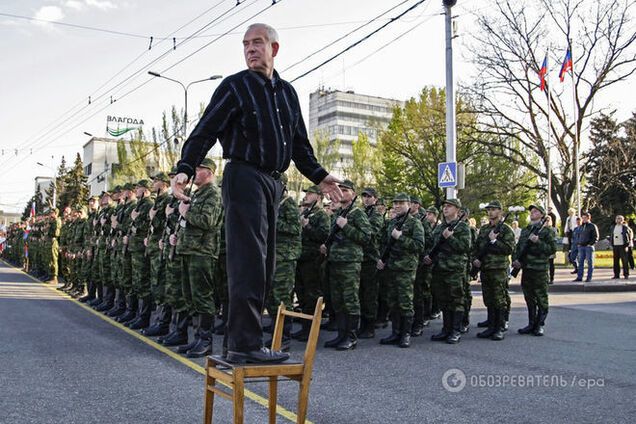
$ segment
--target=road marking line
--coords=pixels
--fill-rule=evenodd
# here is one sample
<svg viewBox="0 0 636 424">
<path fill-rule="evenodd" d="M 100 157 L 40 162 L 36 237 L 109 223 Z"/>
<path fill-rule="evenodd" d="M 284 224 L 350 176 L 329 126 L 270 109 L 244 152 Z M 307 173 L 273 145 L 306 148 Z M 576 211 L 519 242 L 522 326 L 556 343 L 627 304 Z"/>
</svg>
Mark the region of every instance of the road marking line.
<svg viewBox="0 0 636 424">
<path fill-rule="evenodd" d="M 59 291 L 54 287 L 39 280 L 27 273 L 0 259 L 6 265 L 11 268 L 20 272 L 32 280 L 51 290 L 63 299 L 68 300 L 88 311 L 94 315 L 134 337 L 197 372 L 205 376 L 206 374 L 205 368 L 185 358 L 169 349 L 109 318 L 64 293 Z M 245 389 L 245 397 L 268 409 L 268 399 L 265 398 L 252 391 Z M 277 404 L 276 413 L 282 417 L 294 423 L 297 421 L 297 415 L 293 412 Z M 315 424 L 306 419 L 305 424 Z M 223 382 L 218 382 L 229 388 L 230 386 Z"/>
</svg>

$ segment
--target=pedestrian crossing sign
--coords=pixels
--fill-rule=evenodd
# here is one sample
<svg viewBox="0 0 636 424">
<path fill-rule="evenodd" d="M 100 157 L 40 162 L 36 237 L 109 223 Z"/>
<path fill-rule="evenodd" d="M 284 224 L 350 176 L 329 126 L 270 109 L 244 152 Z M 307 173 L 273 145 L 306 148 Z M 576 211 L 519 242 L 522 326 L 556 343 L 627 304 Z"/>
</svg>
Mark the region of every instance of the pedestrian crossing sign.
<svg viewBox="0 0 636 424">
<path fill-rule="evenodd" d="M 438 185 L 440 188 L 455 187 L 457 186 L 457 162 L 445 162 L 438 164 Z"/>
</svg>

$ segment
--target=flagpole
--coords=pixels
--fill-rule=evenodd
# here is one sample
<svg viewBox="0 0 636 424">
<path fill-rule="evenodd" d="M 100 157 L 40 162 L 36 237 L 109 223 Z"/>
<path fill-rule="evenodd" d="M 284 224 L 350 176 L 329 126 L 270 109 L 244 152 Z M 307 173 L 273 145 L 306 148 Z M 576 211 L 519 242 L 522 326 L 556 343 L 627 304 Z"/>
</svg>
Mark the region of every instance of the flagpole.
<svg viewBox="0 0 636 424">
<path fill-rule="evenodd" d="M 576 197 L 578 216 L 581 217 L 580 181 L 579 168 L 579 142 L 578 119 L 576 100 L 576 84 L 574 68 L 573 47 L 571 38 L 569 41 L 570 59 L 572 64 L 571 68 L 572 86 L 572 99 L 574 123 L 574 149 L 575 167 L 576 189 Z"/>
<path fill-rule="evenodd" d="M 547 180 L 548 178 L 547 187 L 548 191 L 546 205 L 546 210 L 550 207 L 552 186 L 551 151 L 551 93 L 549 81 L 549 77 L 550 73 L 549 68 L 549 55 L 550 49 L 548 48 L 546 55 L 547 61 L 546 65 L 547 71 L 545 76 L 546 80 L 546 85 L 548 102 L 547 119 L 548 123 L 547 134 L 548 155 L 547 162 Z M 554 222 L 553 225 L 557 225 Z"/>
</svg>

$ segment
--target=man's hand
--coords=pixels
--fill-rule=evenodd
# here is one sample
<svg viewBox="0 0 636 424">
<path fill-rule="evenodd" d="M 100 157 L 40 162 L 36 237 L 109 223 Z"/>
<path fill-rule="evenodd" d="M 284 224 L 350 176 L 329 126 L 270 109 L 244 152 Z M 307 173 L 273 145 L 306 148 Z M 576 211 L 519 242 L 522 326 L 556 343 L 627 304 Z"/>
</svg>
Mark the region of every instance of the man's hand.
<svg viewBox="0 0 636 424">
<path fill-rule="evenodd" d="M 301 217 L 301 220 L 300 220 L 302 227 L 306 227 L 309 223 L 309 219 L 307 218 Z"/>
<path fill-rule="evenodd" d="M 383 270 L 385 266 L 384 262 L 380 259 L 378 259 L 376 266 L 377 269 L 379 270 Z"/>
<path fill-rule="evenodd" d="M 151 221 L 153 220 L 157 213 L 157 210 L 155 208 L 151 208 L 149 212 L 149 217 Z"/>
<path fill-rule="evenodd" d="M 177 242 L 177 238 L 175 234 L 171 234 L 169 237 L 169 242 L 171 246 L 176 246 Z"/>
<path fill-rule="evenodd" d="M 166 206 L 165 211 L 166 217 L 167 217 L 173 214 L 176 208 L 170 206 L 172 205 L 169 204 L 167 205 Z"/>
<path fill-rule="evenodd" d="M 135 219 L 141 214 L 138 211 L 134 210 L 132 211 L 130 216 L 133 221 L 137 220 Z"/>
<path fill-rule="evenodd" d="M 476 258 L 473 262 L 473 264 L 476 268 L 480 268 L 481 266 L 481 261 L 477 259 Z"/>
<path fill-rule="evenodd" d="M 342 228 L 346 225 L 348 221 L 347 218 L 345 218 L 341 216 L 340 216 L 336 218 L 336 225 L 337 225 L 341 228 Z"/>
<path fill-rule="evenodd" d="M 521 263 L 517 260 L 516 260 L 512 262 L 512 266 L 517 269 L 521 268 Z"/>
<path fill-rule="evenodd" d="M 449 230 L 449 228 L 445 228 L 442 234 L 445 239 L 447 239 L 452 236 L 454 232 Z"/>
<path fill-rule="evenodd" d="M 143 242 L 144 246 L 147 247 L 148 245 L 148 238 L 146 237 Z"/>
<path fill-rule="evenodd" d="M 327 249 L 326 245 L 322 244 L 319 249 L 321 254 L 323 255 L 327 255 Z"/>
<path fill-rule="evenodd" d="M 398 230 L 395 227 L 392 231 L 391 236 L 396 240 L 397 240 L 401 237 L 402 233 L 402 231 Z"/>
<path fill-rule="evenodd" d="M 342 181 L 333 176 L 334 175 L 329 174 L 319 183 L 319 187 L 323 194 L 330 200 L 335 202 L 339 202 L 342 198 L 342 192 L 337 184 Z"/>
<path fill-rule="evenodd" d="M 179 203 L 179 212 L 181 216 L 185 217 L 190 207 L 190 204 L 183 201 Z"/>
<path fill-rule="evenodd" d="M 495 241 L 497 238 L 498 234 L 493 230 L 491 230 L 488 235 L 490 240 L 493 241 Z"/>
<path fill-rule="evenodd" d="M 188 196 L 184 194 L 185 187 L 188 181 L 188 176 L 184 173 L 179 173 L 171 179 L 171 184 L 172 192 L 175 197 L 180 200 L 190 200 Z"/>
<path fill-rule="evenodd" d="M 163 240 L 159 240 L 158 243 L 159 248 L 163 253 L 164 247 L 164 245 Z"/>
<path fill-rule="evenodd" d="M 432 260 L 428 255 L 426 256 L 422 259 L 422 260 L 425 265 L 427 265 L 427 266 L 432 264 Z"/>
<path fill-rule="evenodd" d="M 102 217 L 100 220 L 100 224 L 103 226 L 106 222 L 106 218 Z"/>
<path fill-rule="evenodd" d="M 122 240 L 123 244 L 126 245 L 128 244 L 128 236 L 124 236 Z"/>
<path fill-rule="evenodd" d="M 529 240 L 534 243 L 537 243 L 539 240 L 539 236 L 534 234 L 529 236 Z"/>
</svg>

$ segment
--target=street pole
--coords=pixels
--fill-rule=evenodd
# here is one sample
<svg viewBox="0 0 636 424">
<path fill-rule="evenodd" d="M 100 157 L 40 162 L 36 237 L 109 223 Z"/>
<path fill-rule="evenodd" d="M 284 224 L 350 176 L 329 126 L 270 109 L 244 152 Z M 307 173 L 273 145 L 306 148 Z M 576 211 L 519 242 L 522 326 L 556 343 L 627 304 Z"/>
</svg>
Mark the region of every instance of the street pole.
<svg viewBox="0 0 636 424">
<path fill-rule="evenodd" d="M 443 0 L 445 12 L 446 55 L 446 149 L 446 162 L 456 162 L 456 117 L 454 88 L 453 69 L 453 55 L 452 42 L 453 36 L 451 8 L 455 5 L 457 0 Z M 457 198 L 456 187 L 446 187 L 446 199 Z"/>
</svg>

